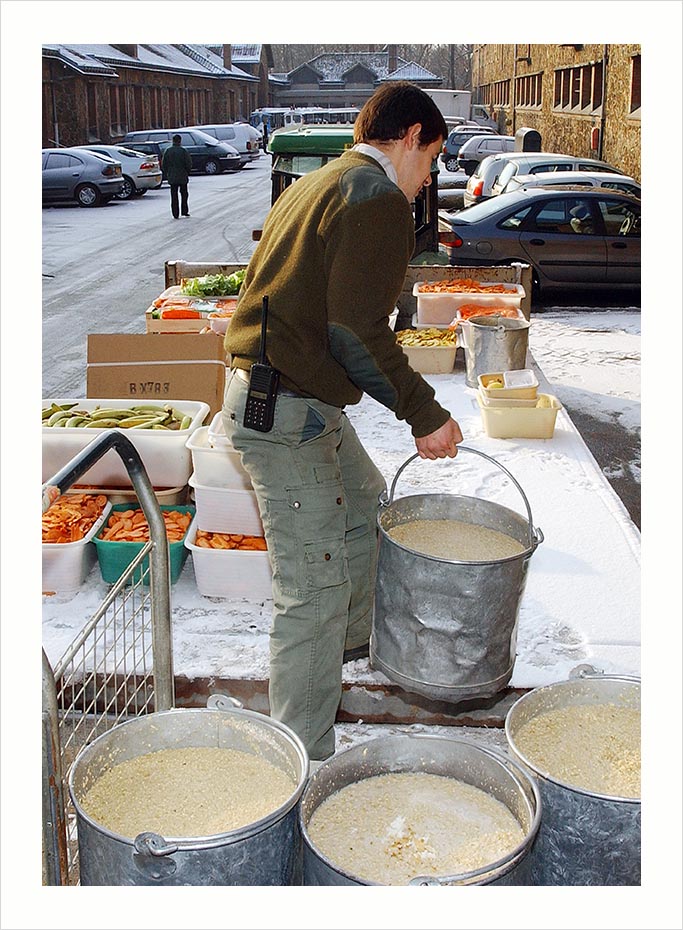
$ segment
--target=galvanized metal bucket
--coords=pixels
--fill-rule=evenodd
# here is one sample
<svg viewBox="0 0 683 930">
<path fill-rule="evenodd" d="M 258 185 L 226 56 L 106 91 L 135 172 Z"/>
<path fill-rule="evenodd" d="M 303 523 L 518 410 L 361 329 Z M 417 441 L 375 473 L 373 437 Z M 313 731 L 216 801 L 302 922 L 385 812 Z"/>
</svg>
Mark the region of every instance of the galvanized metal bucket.
<svg viewBox="0 0 683 930">
<path fill-rule="evenodd" d="M 534 528 L 529 502 L 518 482 L 505 467 L 483 452 L 460 445 L 458 451 L 478 455 L 502 469 L 521 494 L 527 511 L 526 518 L 506 507 L 490 501 L 462 495 L 440 494 L 413 495 L 394 501 L 394 492 L 399 475 L 418 455 L 413 455 L 399 468 L 388 495 L 381 496 L 378 515 L 379 547 L 369 664 L 406 690 L 436 700 L 454 702 L 492 696 L 510 681 L 515 660 L 518 614 L 530 558 L 544 538 L 540 529 Z M 392 527 L 417 519 L 442 520 L 451 519 L 487 527 L 510 535 L 524 547 L 521 553 L 509 558 L 474 562 L 441 559 L 412 550 L 388 536 Z"/>
<path fill-rule="evenodd" d="M 528 347 L 528 334 L 530 323 L 525 320 L 494 316 L 481 316 L 471 318 L 467 324 L 467 336 L 464 342 L 466 370 L 466 382 L 469 387 L 478 387 L 478 376 L 487 373 L 523 369 L 527 367 L 526 362 Z"/>
<path fill-rule="evenodd" d="M 333 756 L 319 767 L 308 782 L 301 799 L 299 813 L 304 852 L 304 885 L 377 885 L 333 863 L 311 839 L 308 829 L 313 814 L 324 801 L 341 788 L 370 777 L 392 773 L 427 773 L 454 778 L 481 789 L 504 804 L 519 823 L 524 834 L 524 840 L 506 856 L 479 869 L 457 875 L 417 875 L 408 883 L 412 885 L 529 885 L 527 859 L 541 822 L 541 799 L 535 783 L 516 762 L 496 752 L 476 746 L 462 739 L 421 734 L 411 734 L 373 739 Z"/>
<path fill-rule="evenodd" d="M 80 752 L 72 768 L 68 786 L 77 815 L 81 885 L 288 885 L 301 883 L 301 845 L 296 808 L 308 776 L 309 760 L 301 740 L 284 725 L 261 714 L 240 708 L 239 703 L 223 696 L 212 696 L 205 709 L 174 709 L 136 718 L 114 727 Z M 296 786 L 288 800 L 261 820 L 231 831 L 206 837 L 163 837 L 152 832 L 143 832 L 133 839 L 113 833 L 91 818 L 80 804 L 91 783 L 113 765 L 157 750 L 186 747 L 222 747 L 258 755 L 291 776 Z"/>
<path fill-rule="evenodd" d="M 640 884 L 641 830 L 641 799 L 611 797 L 570 786 L 542 771 L 520 751 L 515 740 L 523 724 L 542 713 L 574 705 L 614 703 L 631 708 L 640 708 L 640 680 L 629 676 L 580 675 L 576 677 L 533 690 L 517 701 L 507 715 L 505 729 L 512 756 L 520 762 L 538 783 L 543 805 L 543 818 L 537 841 L 529 860 L 532 885 L 600 886 Z"/>
</svg>

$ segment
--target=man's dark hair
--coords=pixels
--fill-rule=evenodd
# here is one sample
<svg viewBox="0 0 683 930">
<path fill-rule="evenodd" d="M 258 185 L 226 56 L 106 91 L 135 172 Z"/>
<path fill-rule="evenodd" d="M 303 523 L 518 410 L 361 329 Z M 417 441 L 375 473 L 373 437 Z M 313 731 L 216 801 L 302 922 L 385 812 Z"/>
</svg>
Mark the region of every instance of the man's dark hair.
<svg viewBox="0 0 683 930">
<path fill-rule="evenodd" d="M 176 144 L 180 144 L 181 140 L 181 138 L 180 134 L 174 134 L 172 138 L 173 143 Z"/>
<path fill-rule="evenodd" d="M 423 90 L 410 82 L 394 82 L 382 85 L 363 106 L 354 124 L 354 143 L 397 140 L 403 138 L 410 126 L 418 123 L 422 126 L 419 138 L 420 146 L 427 146 L 440 137 L 444 139 L 448 137 L 448 131 L 444 118 L 435 103 Z"/>
</svg>

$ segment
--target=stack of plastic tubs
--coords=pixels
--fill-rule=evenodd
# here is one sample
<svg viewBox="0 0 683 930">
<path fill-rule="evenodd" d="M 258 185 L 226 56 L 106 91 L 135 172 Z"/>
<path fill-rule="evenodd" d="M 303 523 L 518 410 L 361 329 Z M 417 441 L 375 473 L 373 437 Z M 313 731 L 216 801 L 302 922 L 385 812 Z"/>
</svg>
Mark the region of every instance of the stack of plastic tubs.
<svg viewBox="0 0 683 930">
<path fill-rule="evenodd" d="M 185 544 L 192 554 L 196 583 L 201 594 L 214 597 L 243 597 L 260 600 L 271 596 L 271 570 L 267 551 L 213 548 L 197 544 L 197 532 L 263 537 L 264 533 L 257 502 L 248 474 L 242 467 L 239 453 L 234 450 L 224 433 L 220 411 L 209 426 L 196 430 L 186 442 L 192 456 L 193 472 L 189 480 L 196 506 L 196 516 L 189 530 Z"/>
</svg>

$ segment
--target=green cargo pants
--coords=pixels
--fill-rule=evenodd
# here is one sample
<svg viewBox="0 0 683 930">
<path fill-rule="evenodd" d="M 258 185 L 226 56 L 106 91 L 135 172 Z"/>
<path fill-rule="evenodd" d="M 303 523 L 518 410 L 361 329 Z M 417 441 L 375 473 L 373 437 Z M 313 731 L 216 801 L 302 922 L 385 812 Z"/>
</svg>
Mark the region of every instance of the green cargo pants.
<svg viewBox="0 0 683 930">
<path fill-rule="evenodd" d="M 271 716 L 292 728 L 302 740 L 311 759 L 320 760 L 333 754 L 335 746 L 333 725 L 341 696 L 343 651 L 369 642 L 376 568 L 378 498 L 386 482 L 363 448 L 343 410 L 314 399 L 278 393 L 273 429 L 266 434 L 242 427 L 247 383 L 230 371 L 225 391 L 223 417 L 226 434 L 240 455 L 256 492 L 273 571 L 273 615 L 270 636 L 270 671 L 269 696 Z"/>
</svg>

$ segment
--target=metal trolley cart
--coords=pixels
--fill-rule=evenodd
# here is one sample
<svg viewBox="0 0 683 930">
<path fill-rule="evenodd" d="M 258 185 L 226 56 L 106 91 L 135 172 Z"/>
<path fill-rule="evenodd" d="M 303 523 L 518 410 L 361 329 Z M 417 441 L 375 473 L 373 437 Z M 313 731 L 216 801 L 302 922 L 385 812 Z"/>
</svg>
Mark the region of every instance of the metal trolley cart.
<svg viewBox="0 0 683 930">
<path fill-rule="evenodd" d="M 128 438 L 116 429 L 96 439 L 43 486 L 43 512 L 109 450 L 114 449 L 123 460 L 150 528 L 150 538 L 53 668 L 43 650 L 42 663 L 43 859 L 43 885 L 78 885 L 78 853 L 75 812 L 65 789 L 73 762 L 82 747 L 123 720 L 175 707 L 172 653 L 170 598 L 170 561 L 165 525 L 153 488 L 139 454 Z M 147 555 L 149 568 L 139 568 Z"/>
</svg>

